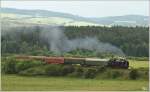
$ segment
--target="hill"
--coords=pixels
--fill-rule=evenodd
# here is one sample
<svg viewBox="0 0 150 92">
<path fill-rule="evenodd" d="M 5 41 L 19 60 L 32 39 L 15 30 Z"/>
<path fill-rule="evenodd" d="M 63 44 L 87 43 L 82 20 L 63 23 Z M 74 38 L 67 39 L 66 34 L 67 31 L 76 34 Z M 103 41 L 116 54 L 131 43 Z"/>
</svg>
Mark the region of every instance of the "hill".
<svg viewBox="0 0 150 92">
<path fill-rule="evenodd" d="M 130 26 L 148 26 L 148 16 L 134 15 L 115 16 L 105 17 L 90 18 L 84 17 L 79 16 L 65 13 L 56 12 L 44 10 L 25 10 L 19 9 L 5 8 L 1 8 L 1 12 L 2 24 L 3 26 L 8 25 L 25 25 L 23 24 L 30 25 L 40 24 L 49 25 L 56 25 L 73 26 L 88 26 L 86 25 L 92 26 L 90 25 L 99 26 L 111 26 L 115 25 Z"/>
</svg>

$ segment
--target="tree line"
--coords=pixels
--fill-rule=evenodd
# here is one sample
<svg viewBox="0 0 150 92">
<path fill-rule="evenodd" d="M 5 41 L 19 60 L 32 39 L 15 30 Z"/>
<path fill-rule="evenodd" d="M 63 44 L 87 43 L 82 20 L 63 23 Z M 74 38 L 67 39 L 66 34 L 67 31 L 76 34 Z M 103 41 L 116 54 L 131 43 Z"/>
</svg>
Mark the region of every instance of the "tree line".
<svg viewBox="0 0 150 92">
<path fill-rule="evenodd" d="M 109 27 L 85 26 L 69 26 L 65 27 L 61 27 L 64 31 L 65 35 L 70 39 L 89 37 L 95 37 L 100 41 L 105 43 L 109 43 L 121 49 L 127 56 L 144 57 L 148 57 L 149 55 L 148 50 L 149 36 L 148 27 L 127 27 L 117 26 Z M 40 36 L 42 29 L 42 27 L 40 26 L 35 26 L 31 27 L 24 27 L 6 28 L 2 28 L 1 43 L 1 47 L 2 55 L 6 54 L 6 53 L 25 54 L 31 54 L 33 55 L 39 53 L 43 53 L 47 55 L 51 55 L 55 54 L 54 52 L 50 51 L 49 47 L 49 43 L 48 40 L 44 39 L 41 39 Z M 79 52 L 82 54 L 87 53 L 83 50 L 75 50 L 75 52 L 81 51 Z M 93 56 L 96 53 L 90 51 L 90 53 L 94 53 Z"/>
</svg>

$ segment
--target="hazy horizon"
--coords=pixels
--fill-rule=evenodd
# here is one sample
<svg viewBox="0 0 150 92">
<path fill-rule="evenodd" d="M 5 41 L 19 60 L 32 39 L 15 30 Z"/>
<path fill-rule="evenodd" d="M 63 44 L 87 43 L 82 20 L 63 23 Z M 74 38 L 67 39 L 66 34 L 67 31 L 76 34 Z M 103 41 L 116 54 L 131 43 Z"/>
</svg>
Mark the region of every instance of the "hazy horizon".
<svg viewBox="0 0 150 92">
<path fill-rule="evenodd" d="M 67 13 L 83 17 L 103 17 L 114 16 L 131 15 L 139 15 L 148 16 L 149 14 L 149 1 L 85 1 L 87 2 L 83 1 L 48 1 L 2 1 L 1 4 L 2 8 L 13 8 L 17 9 L 34 10 L 45 10 L 52 11 L 56 12 Z M 99 11 L 101 12 L 98 12 Z"/>
</svg>

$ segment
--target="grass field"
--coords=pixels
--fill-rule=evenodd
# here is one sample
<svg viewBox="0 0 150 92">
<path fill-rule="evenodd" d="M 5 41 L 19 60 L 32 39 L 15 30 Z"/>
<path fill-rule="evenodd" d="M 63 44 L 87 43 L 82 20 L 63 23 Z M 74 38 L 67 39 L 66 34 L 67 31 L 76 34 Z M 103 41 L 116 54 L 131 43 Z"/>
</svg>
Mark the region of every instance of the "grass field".
<svg viewBox="0 0 150 92">
<path fill-rule="evenodd" d="M 139 61 L 129 60 L 129 65 L 134 68 L 149 68 L 149 62 L 147 61 Z"/>
<path fill-rule="evenodd" d="M 13 90 L 15 91 L 20 90 L 26 91 L 24 90 L 34 91 L 38 90 L 39 91 L 46 91 L 53 90 L 51 91 L 58 90 L 63 90 L 61 91 L 68 90 L 94 90 L 92 91 L 101 90 L 135 90 L 146 90 L 148 87 L 148 81 L 140 80 L 106 80 L 87 79 L 85 79 L 70 78 L 62 77 L 29 77 L 25 77 L 14 75 L 2 75 L 2 90 Z"/>
</svg>

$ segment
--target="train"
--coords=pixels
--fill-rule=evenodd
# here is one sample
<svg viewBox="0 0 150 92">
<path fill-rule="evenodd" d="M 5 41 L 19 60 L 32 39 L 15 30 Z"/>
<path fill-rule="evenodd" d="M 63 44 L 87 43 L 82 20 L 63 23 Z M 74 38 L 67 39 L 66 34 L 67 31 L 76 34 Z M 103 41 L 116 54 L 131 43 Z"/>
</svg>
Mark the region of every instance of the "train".
<svg viewBox="0 0 150 92">
<path fill-rule="evenodd" d="M 104 59 L 96 58 L 84 58 L 68 57 L 56 57 L 40 56 L 18 56 L 15 58 L 19 59 L 30 60 L 39 60 L 46 63 L 47 64 L 68 64 L 66 65 L 71 64 L 69 65 L 77 64 L 83 66 L 101 66 L 105 67 L 118 68 L 122 68 L 127 69 L 129 67 L 129 63 L 127 59 L 121 58 Z"/>
</svg>

